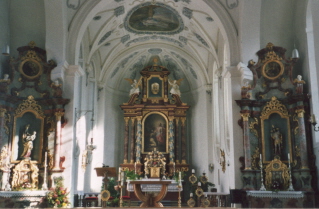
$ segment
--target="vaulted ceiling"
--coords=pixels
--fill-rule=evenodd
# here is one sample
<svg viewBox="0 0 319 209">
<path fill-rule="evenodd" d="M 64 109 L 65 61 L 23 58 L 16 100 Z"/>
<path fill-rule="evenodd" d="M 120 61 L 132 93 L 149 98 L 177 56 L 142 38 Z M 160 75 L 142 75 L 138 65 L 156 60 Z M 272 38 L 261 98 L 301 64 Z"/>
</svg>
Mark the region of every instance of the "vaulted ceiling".
<svg viewBox="0 0 319 209">
<path fill-rule="evenodd" d="M 83 63 L 87 71 L 94 72 L 95 76 L 100 84 L 110 88 L 125 91 L 129 91 L 129 83 L 123 78 L 140 78 L 139 72 L 145 67 L 152 64 L 154 57 L 158 59 L 158 64 L 167 67 L 171 72 L 170 79 L 184 79 L 181 86 L 182 92 L 190 91 L 210 82 L 209 71 L 219 68 L 224 60 L 225 34 L 223 34 L 222 26 L 216 14 L 211 7 L 201 0 L 108 0 L 104 0 L 94 6 L 91 10 L 91 19 L 87 21 L 87 25 L 83 34 L 81 43 L 81 52 L 79 56 Z"/>
</svg>

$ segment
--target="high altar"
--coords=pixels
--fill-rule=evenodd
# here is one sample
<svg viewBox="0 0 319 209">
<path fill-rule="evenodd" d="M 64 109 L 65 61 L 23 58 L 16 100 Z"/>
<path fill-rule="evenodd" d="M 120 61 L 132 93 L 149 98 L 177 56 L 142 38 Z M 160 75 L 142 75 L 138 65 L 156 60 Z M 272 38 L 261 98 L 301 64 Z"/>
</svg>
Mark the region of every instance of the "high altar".
<svg viewBox="0 0 319 209">
<path fill-rule="evenodd" d="M 64 171 L 63 163 L 65 158 L 60 155 L 61 130 L 65 122 L 64 117 L 64 107 L 70 100 L 62 98 L 62 90 L 59 81 L 52 82 L 50 77 L 52 69 L 57 65 L 53 60 L 46 62 L 46 53 L 43 49 L 36 47 L 35 42 L 30 42 L 28 46 L 18 47 L 19 57 L 16 59 L 12 58 L 9 60 L 12 70 L 0 80 L 0 144 L 1 148 L 0 161 L 1 178 L 0 207 L 43 207 L 42 201 L 46 194 L 48 189 L 52 184 L 52 176 L 60 173 Z"/>
<path fill-rule="evenodd" d="M 157 64 L 157 59 L 154 57 L 153 64 L 141 70 L 141 77 L 137 80 L 126 79 L 132 83 L 132 88 L 130 92 L 130 98 L 128 102 L 120 106 L 124 112 L 125 127 L 124 150 L 124 160 L 120 167 L 124 170 L 134 170 L 138 173 L 142 172 L 150 177 L 160 178 L 166 173 L 169 175 L 181 171 L 188 171 L 189 166 L 186 161 L 186 113 L 189 108 L 189 106 L 181 101 L 181 95 L 179 89 L 181 79 L 172 81 L 168 78 L 169 70 Z M 151 151 L 162 154 L 161 160 L 155 161 L 161 163 L 160 167 L 151 162 L 152 155 L 150 155 Z M 155 171 L 158 175 L 152 175 Z"/>
<path fill-rule="evenodd" d="M 265 48 L 260 50 L 256 53 L 258 57 L 258 62 L 250 61 L 247 67 L 251 70 L 253 77 L 253 82 L 242 87 L 241 92 L 242 100 L 236 100 L 237 104 L 241 107 L 241 119 L 238 124 L 243 128 L 244 156 L 239 159 L 242 163 L 242 170 L 243 190 L 247 192 L 248 204 L 245 206 L 254 207 L 278 207 L 279 204 L 283 207 L 314 207 L 314 195 L 313 190 L 317 190 L 317 183 L 315 163 L 316 156 L 313 152 L 312 141 L 309 119 L 310 112 L 309 107 L 309 94 L 305 93 L 303 89 L 304 82 L 300 75 L 296 75 L 293 71 L 293 67 L 299 58 L 293 58 L 287 59 L 285 56 L 285 49 L 269 43 Z M 281 192 L 277 194 L 269 194 L 273 192 Z"/>
</svg>

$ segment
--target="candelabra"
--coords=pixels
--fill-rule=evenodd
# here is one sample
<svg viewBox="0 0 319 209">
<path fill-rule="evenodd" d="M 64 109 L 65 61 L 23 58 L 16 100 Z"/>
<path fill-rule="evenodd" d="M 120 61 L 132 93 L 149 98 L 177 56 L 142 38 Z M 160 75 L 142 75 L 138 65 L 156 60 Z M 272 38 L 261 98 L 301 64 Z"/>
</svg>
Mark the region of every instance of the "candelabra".
<svg viewBox="0 0 319 209">
<path fill-rule="evenodd" d="M 261 155 L 260 153 L 260 161 L 259 162 L 261 174 L 261 186 L 260 191 L 266 191 L 266 189 L 263 182 L 264 181 L 263 178 L 263 167 Z"/>
</svg>

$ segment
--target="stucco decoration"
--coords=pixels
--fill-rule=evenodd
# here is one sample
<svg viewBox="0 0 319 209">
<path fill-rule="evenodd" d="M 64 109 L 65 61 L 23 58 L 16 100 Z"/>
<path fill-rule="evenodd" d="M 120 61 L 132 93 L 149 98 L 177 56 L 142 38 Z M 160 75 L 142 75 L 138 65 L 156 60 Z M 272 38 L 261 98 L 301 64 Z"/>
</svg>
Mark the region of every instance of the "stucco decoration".
<svg viewBox="0 0 319 209">
<path fill-rule="evenodd" d="M 199 34 L 195 33 L 194 34 L 199 41 L 205 46 L 208 48 L 209 48 L 209 45 L 208 44 Z"/>
<path fill-rule="evenodd" d="M 109 31 L 102 37 L 98 43 L 99 46 L 101 43 L 102 43 L 112 34 L 113 30 L 112 30 L 110 31 Z"/>
<path fill-rule="evenodd" d="M 135 56 L 138 52 L 135 52 L 133 53 L 127 57 L 123 59 L 113 71 L 111 75 L 111 78 L 113 78 L 117 73 L 120 69 L 120 68 L 124 68 L 127 63 L 129 60 L 130 59 Z"/>
<path fill-rule="evenodd" d="M 184 58 L 182 57 L 178 54 L 174 52 L 172 52 L 170 53 L 176 57 L 176 58 L 180 59 L 180 60 L 183 64 L 187 70 L 189 70 L 195 79 L 197 79 L 197 75 L 192 66 L 190 62 L 189 62 Z"/>
<path fill-rule="evenodd" d="M 126 35 L 122 37 L 121 36 L 121 41 L 123 44 L 127 41 L 130 40 L 130 35 L 128 35 L 130 34 Z"/>
<path fill-rule="evenodd" d="M 161 53 L 162 51 L 162 49 L 158 48 L 152 48 L 148 50 L 149 53 L 153 55 L 157 55 Z"/>
<path fill-rule="evenodd" d="M 186 7 L 184 7 L 182 13 L 187 17 L 190 19 L 192 18 L 192 12 L 194 11 Z"/>
<path fill-rule="evenodd" d="M 171 42 L 178 45 L 180 47 L 184 47 L 184 44 L 181 42 L 175 39 L 166 37 L 167 36 L 162 36 L 155 35 L 151 36 L 145 36 L 134 39 L 128 42 L 127 42 L 125 46 L 127 47 L 134 43 L 143 42 L 147 41 L 154 40 L 166 41 Z"/>
<path fill-rule="evenodd" d="M 135 7 L 130 11 L 128 13 L 124 21 L 124 27 L 130 32 L 141 34 L 167 34 L 165 35 L 175 34 L 181 32 L 184 28 L 184 24 L 178 12 L 169 6 L 162 3 L 147 2 L 139 5 Z"/>
<path fill-rule="evenodd" d="M 121 6 L 114 9 L 114 15 L 117 17 L 125 13 L 125 11 L 124 6 Z"/>
</svg>

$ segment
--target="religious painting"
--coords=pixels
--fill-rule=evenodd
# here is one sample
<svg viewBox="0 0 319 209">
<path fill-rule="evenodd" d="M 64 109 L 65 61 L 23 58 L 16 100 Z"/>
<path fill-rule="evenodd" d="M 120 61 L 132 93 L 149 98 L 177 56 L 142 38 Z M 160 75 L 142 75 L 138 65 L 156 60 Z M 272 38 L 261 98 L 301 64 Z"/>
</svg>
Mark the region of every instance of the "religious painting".
<svg viewBox="0 0 319 209">
<path fill-rule="evenodd" d="M 144 119 L 143 120 L 143 135 L 142 152 L 145 153 L 152 152 L 150 151 L 156 150 L 163 153 L 167 153 L 168 151 L 168 124 L 167 119 L 164 114 L 158 113 L 152 113 L 147 115 L 146 115 Z"/>
<path fill-rule="evenodd" d="M 163 79 L 158 76 L 151 76 L 148 80 L 148 98 L 163 98 L 163 92 L 164 94 L 163 85 Z"/>
<path fill-rule="evenodd" d="M 131 32 L 143 34 L 155 34 L 153 33 L 162 34 L 173 34 L 182 31 L 183 27 L 183 23 L 181 18 L 179 14 L 172 8 L 167 5 L 160 3 L 150 4 L 152 3 L 148 2 L 138 6 L 132 9 L 128 14 L 126 18 L 125 24 L 125 28 Z"/>
</svg>

